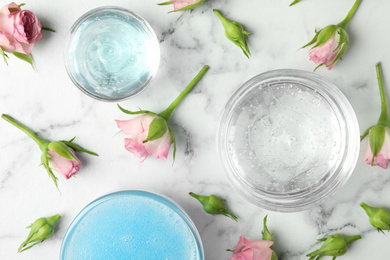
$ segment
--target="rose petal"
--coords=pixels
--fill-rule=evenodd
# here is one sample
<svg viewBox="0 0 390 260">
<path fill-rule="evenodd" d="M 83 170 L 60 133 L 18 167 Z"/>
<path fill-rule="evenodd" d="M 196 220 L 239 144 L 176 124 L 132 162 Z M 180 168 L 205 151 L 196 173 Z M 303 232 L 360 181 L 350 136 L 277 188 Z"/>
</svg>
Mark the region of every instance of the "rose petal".
<svg viewBox="0 0 390 260">
<path fill-rule="evenodd" d="M 130 120 L 120 121 L 122 120 L 116 120 L 116 121 L 118 128 L 122 129 L 124 133 L 124 134 L 132 136 L 137 135 L 145 131 L 147 132 L 149 128 L 149 126 L 152 121 L 156 116 L 147 114 L 143 114 L 139 116 Z"/>
<path fill-rule="evenodd" d="M 66 179 L 68 179 L 72 176 L 77 173 L 82 166 L 81 167 L 81 162 L 76 156 L 74 152 L 71 148 L 69 148 L 75 157 L 77 161 L 77 162 L 68 159 L 61 156 L 53 150 L 49 150 L 48 152 L 49 156 L 49 167 L 63 174 Z"/>
</svg>

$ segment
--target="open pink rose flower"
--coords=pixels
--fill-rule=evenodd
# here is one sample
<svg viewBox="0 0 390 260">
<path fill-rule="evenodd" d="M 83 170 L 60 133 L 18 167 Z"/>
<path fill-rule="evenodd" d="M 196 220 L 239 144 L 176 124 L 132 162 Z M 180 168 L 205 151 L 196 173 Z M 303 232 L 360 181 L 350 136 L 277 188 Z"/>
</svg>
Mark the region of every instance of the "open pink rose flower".
<svg viewBox="0 0 390 260">
<path fill-rule="evenodd" d="M 81 161 L 77 158 L 75 153 L 73 149 L 69 148 L 73 155 L 76 159 L 78 161 L 71 160 L 64 157 L 63 157 L 53 150 L 49 150 L 48 152 L 49 156 L 48 159 L 49 163 L 49 167 L 63 174 L 66 179 L 68 179 L 77 173 L 82 166 Z"/>
<path fill-rule="evenodd" d="M 239 242 L 237 244 L 234 251 L 233 252 L 233 256 L 230 257 L 229 260 L 270 260 L 273 252 L 273 250 L 269 248 L 272 246 L 274 242 L 273 241 L 261 240 L 254 240 L 252 241 L 247 239 L 243 236 L 240 236 Z"/>
<path fill-rule="evenodd" d="M 368 142 L 368 148 L 365 156 L 363 160 L 367 162 L 367 164 L 375 166 L 379 166 L 385 169 L 387 169 L 390 158 L 390 130 L 387 128 L 385 128 L 384 141 L 382 146 L 379 151 L 374 158 L 374 162 L 373 160 L 373 153 L 370 144 L 370 142 Z M 372 160 L 373 161 L 373 165 L 372 162 Z M 371 130 L 370 133 L 371 135 Z"/>
<path fill-rule="evenodd" d="M 201 5 L 204 1 L 205 0 L 172 0 L 158 4 L 161 5 L 166 5 L 173 4 L 174 8 L 174 11 L 170 11 L 172 12 L 188 10 L 193 9 Z"/>
<path fill-rule="evenodd" d="M 169 151 L 170 147 L 173 142 L 171 135 L 168 128 L 166 130 L 164 134 L 159 138 L 155 140 L 144 142 L 147 138 L 149 131 L 149 127 L 152 122 L 158 115 L 143 114 L 133 119 L 122 121 L 117 119 L 116 121 L 118 128 L 122 129 L 124 134 L 131 136 L 124 139 L 125 144 L 125 148 L 136 156 L 141 159 L 141 163 L 150 155 L 158 159 L 160 158 L 166 161 Z"/>
<path fill-rule="evenodd" d="M 0 10 L 0 30 L 3 34 L 0 38 L 0 46 L 4 51 L 9 52 L 18 52 L 29 55 L 33 49 L 34 44 L 38 42 L 42 38 L 41 31 L 42 27 L 40 22 L 33 12 L 27 10 L 23 10 L 15 3 L 13 2 L 4 6 Z M 7 38 L 8 42 L 3 39 Z"/>
</svg>

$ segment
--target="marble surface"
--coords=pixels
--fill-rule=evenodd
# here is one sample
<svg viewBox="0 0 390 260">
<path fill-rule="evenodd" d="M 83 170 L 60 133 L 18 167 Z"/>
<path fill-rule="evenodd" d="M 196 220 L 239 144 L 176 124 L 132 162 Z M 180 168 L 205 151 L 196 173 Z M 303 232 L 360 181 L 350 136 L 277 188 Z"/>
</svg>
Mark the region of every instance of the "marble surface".
<svg viewBox="0 0 390 260">
<path fill-rule="evenodd" d="M 172 167 L 172 153 L 166 162 L 150 158 L 143 163 L 123 148 L 123 135 L 119 133 L 114 120 L 131 118 L 119 111 L 115 103 L 106 103 L 94 100 L 80 92 L 72 83 L 65 71 L 63 53 L 68 31 L 74 21 L 87 11 L 107 4 L 104 0 L 64 1 L 29 1 L 25 8 L 34 11 L 45 26 L 55 29 L 56 33 L 43 32 L 43 38 L 33 49 L 35 71 L 27 64 L 14 58 L 9 61 L 9 67 L 1 62 L 0 112 L 12 115 L 49 140 L 69 139 L 75 136 L 79 144 L 98 153 L 99 157 L 81 155 L 84 166 L 75 178 L 68 180 L 57 174 L 62 195 L 57 191 L 40 163 L 40 151 L 36 144 L 21 132 L 0 119 L 0 259 L 58 259 L 63 236 L 72 220 L 82 208 L 95 199 L 105 194 L 121 190 L 140 189 L 164 194 L 179 203 L 190 215 L 202 236 L 206 260 L 227 260 L 232 254 L 225 249 L 233 248 L 242 234 L 251 239 L 261 238 L 262 218 L 268 214 L 268 226 L 275 234 L 275 249 L 280 259 L 293 260 L 306 259 L 305 254 L 319 247 L 315 239 L 337 232 L 348 235 L 361 234 L 363 238 L 353 244 L 348 253 L 340 258 L 344 260 L 359 259 L 390 259 L 389 234 L 380 234 L 370 225 L 364 212 L 359 205 L 362 201 L 372 205 L 390 207 L 390 170 L 368 166 L 362 161 L 366 150 L 367 140 L 363 141 L 358 162 L 351 178 L 341 190 L 310 210 L 289 214 L 266 211 L 244 200 L 230 185 L 218 160 L 215 142 L 217 126 L 226 102 L 238 86 L 257 74 L 273 69 L 290 68 L 312 71 L 315 65 L 308 60 L 308 49 L 298 50 L 314 36 L 314 30 L 342 20 L 355 0 L 305 0 L 293 7 L 287 7 L 292 0 L 206 0 L 203 6 L 193 11 L 167 14 L 171 7 L 156 6 L 157 1 L 127 0 L 111 0 L 109 4 L 123 7 L 136 12 L 147 20 L 156 32 L 161 48 L 161 62 L 157 76 L 145 91 L 136 97 L 120 103 L 124 108 L 159 111 L 169 104 L 206 63 L 211 69 L 174 113 L 171 122 L 178 143 L 175 163 Z M 374 64 L 382 60 L 387 94 L 390 93 L 390 56 L 388 27 L 390 2 L 386 0 L 364 1 L 348 28 L 350 39 L 350 48 L 339 63 L 330 71 L 320 67 L 316 72 L 336 84 L 349 100 L 357 115 L 361 132 L 376 122 L 380 107 Z M 37 218 L 57 214 L 64 215 L 53 237 L 25 252 L 17 254 L 17 248 L 29 233 L 24 228 Z M 248 43 L 253 56 L 248 60 L 238 48 L 226 39 L 220 22 L 212 12 L 213 8 L 242 23 L 251 34 Z M 208 215 L 201 209 L 200 204 L 188 195 L 189 191 L 204 194 L 215 194 L 227 199 L 229 208 L 240 218 L 238 224 L 225 217 Z"/>
</svg>

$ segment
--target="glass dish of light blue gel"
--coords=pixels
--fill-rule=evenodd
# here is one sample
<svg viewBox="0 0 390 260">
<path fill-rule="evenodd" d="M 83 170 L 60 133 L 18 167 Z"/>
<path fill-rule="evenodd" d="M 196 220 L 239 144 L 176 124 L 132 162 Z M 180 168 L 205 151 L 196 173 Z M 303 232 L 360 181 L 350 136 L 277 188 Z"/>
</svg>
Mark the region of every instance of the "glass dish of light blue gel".
<svg viewBox="0 0 390 260">
<path fill-rule="evenodd" d="M 71 29 L 65 52 L 65 63 L 68 74 L 76 86 L 86 94 L 94 98 L 105 101 L 119 101 L 134 96 L 143 90 L 149 83 L 156 73 L 159 65 L 160 55 L 158 40 L 150 25 L 141 17 L 125 9 L 114 7 L 102 7 L 90 11 L 77 20 Z"/>
<path fill-rule="evenodd" d="M 204 256 L 202 244 L 198 231 L 189 217 L 178 205 L 168 199 L 152 193 L 141 191 L 122 191 L 104 196 L 94 201 L 83 209 L 73 221 L 67 231 L 63 240 L 60 256 L 61 260 L 87 259 L 100 260 L 115 260 L 120 259 L 143 260 L 203 260 Z"/>
</svg>

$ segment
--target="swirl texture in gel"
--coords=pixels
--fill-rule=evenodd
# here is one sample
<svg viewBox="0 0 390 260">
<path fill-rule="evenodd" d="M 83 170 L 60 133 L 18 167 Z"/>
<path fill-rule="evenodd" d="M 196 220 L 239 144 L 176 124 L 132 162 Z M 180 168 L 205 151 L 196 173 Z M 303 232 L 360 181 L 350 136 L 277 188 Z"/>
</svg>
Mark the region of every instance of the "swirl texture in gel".
<svg viewBox="0 0 390 260">
<path fill-rule="evenodd" d="M 132 15 L 128 12 L 117 9 L 103 9 L 86 17 L 74 30 L 69 45 L 69 70 L 76 84 L 80 86 L 90 95 L 110 99 L 116 99 L 136 93 L 145 86 L 157 69 L 159 58 L 159 49 L 154 35 L 140 18 Z"/>
<path fill-rule="evenodd" d="M 92 203 L 92 208 L 86 207 L 72 224 L 64 240 L 61 259 L 65 260 L 72 259 L 92 259 L 97 260 L 122 259 L 143 260 L 147 259 L 198 260 L 202 259 L 194 233 L 178 208 L 163 198 L 153 194 L 145 193 L 124 194 L 118 193 L 120 195 Z"/>
</svg>

